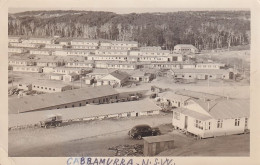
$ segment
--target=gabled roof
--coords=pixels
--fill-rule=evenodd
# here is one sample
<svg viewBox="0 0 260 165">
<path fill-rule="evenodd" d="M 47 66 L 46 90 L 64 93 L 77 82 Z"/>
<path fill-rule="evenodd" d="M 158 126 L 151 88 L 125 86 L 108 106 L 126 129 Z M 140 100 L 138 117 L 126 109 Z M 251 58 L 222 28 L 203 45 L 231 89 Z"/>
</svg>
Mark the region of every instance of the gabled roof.
<svg viewBox="0 0 260 165">
<path fill-rule="evenodd" d="M 175 95 L 176 94 L 184 96 L 187 96 L 193 98 L 198 99 L 215 100 L 221 98 L 223 98 L 223 96 L 216 95 L 207 93 L 200 92 L 187 90 L 179 90 L 175 91 Z"/>
<path fill-rule="evenodd" d="M 74 39 L 70 41 L 73 42 L 84 42 L 95 43 L 99 43 L 99 40 L 83 39 Z"/>
<path fill-rule="evenodd" d="M 172 112 L 178 112 L 183 114 L 194 118 L 199 120 L 204 121 L 211 119 L 212 119 L 212 117 L 198 112 L 184 108 L 177 108 L 172 110 L 174 111 Z"/>
<path fill-rule="evenodd" d="M 217 119 L 227 119 L 232 118 L 232 119 L 236 118 L 245 117 L 249 117 L 250 113 L 250 105 L 249 100 L 235 99 L 222 99 L 220 100 L 205 102 L 201 100 L 193 100 L 198 104 L 214 118 Z"/>
<path fill-rule="evenodd" d="M 159 96 L 167 99 L 172 99 L 176 100 L 185 101 L 191 98 L 191 97 L 180 95 L 174 93 L 174 92 L 169 91 L 167 92 L 159 93 Z"/>
<path fill-rule="evenodd" d="M 14 113 L 32 111 L 41 109 L 55 106 L 60 105 L 77 102 L 90 99 L 96 98 L 113 95 L 118 94 L 118 92 L 111 87 L 107 85 L 103 86 L 93 87 L 87 88 L 83 88 L 71 90 L 69 90 L 62 92 L 51 93 L 43 94 L 35 96 L 27 96 L 20 98 L 10 98 L 8 101 L 9 109 L 9 113 Z"/>
<path fill-rule="evenodd" d="M 129 44 L 138 44 L 138 42 L 136 41 L 111 41 L 112 44 L 122 43 Z"/>
<path fill-rule="evenodd" d="M 174 46 L 177 47 L 182 47 L 195 48 L 197 49 L 194 45 L 190 44 L 178 44 Z"/>
<path fill-rule="evenodd" d="M 119 80 L 123 80 L 129 77 L 129 75 L 127 73 L 116 70 L 116 71 L 110 73 L 109 75 L 110 75 L 114 77 Z M 105 76 L 101 79 L 106 79 L 106 76 Z"/>
</svg>

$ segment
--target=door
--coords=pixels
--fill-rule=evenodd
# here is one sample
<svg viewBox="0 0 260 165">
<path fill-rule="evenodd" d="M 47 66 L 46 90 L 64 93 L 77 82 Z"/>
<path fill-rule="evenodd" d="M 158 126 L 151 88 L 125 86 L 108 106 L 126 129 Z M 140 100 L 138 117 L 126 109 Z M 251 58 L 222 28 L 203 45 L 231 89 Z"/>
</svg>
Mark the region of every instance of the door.
<svg viewBox="0 0 260 165">
<path fill-rule="evenodd" d="M 185 116 L 185 123 L 184 128 L 187 129 L 188 125 L 188 116 Z"/>
</svg>

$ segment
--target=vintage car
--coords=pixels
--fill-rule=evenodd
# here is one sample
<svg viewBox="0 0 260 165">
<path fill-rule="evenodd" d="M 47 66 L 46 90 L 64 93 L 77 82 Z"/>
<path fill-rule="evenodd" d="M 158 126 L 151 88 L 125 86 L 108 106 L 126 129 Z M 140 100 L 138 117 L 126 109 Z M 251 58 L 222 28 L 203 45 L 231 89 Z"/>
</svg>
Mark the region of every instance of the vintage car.
<svg viewBox="0 0 260 165">
<path fill-rule="evenodd" d="M 62 115 L 58 114 L 53 114 L 46 117 L 48 118 L 44 119 L 46 120 L 40 121 L 40 126 L 46 128 L 50 128 L 51 126 L 54 127 L 61 126 L 62 120 Z"/>
<path fill-rule="evenodd" d="M 161 134 L 161 133 L 158 127 L 155 127 L 153 128 L 148 125 L 144 124 L 142 125 L 138 125 L 132 128 L 128 133 L 129 136 L 134 139 L 139 139 L 139 140 L 143 138 L 141 137 L 152 136 L 156 136 Z"/>
</svg>

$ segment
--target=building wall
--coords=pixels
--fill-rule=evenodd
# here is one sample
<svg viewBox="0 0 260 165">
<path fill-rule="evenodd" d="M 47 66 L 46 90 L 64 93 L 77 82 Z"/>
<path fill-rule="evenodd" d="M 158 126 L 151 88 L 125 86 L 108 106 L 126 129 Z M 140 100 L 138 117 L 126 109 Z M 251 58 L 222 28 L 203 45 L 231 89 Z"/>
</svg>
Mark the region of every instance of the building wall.
<svg viewBox="0 0 260 165">
<path fill-rule="evenodd" d="M 41 50 L 30 50 L 30 54 L 39 55 L 51 55 L 52 54 L 51 51 Z"/>
<path fill-rule="evenodd" d="M 68 62 L 67 64 L 66 62 L 66 67 L 83 67 L 90 68 L 94 68 L 94 63 L 82 63 L 72 62 Z"/>
<path fill-rule="evenodd" d="M 38 48 L 41 46 L 37 44 L 25 43 L 9 43 L 11 46 L 16 47 L 21 47 L 34 48 Z"/>
<path fill-rule="evenodd" d="M 205 64 L 207 63 L 203 63 L 201 64 L 196 64 L 196 69 L 220 69 L 220 65 L 215 63 L 211 63 Z"/>
<path fill-rule="evenodd" d="M 46 47 L 44 48 L 57 49 L 62 49 L 63 47 L 63 45 L 55 44 L 49 44 L 51 45 L 48 44 L 44 46 Z"/>
<path fill-rule="evenodd" d="M 76 40 L 73 41 L 72 39 L 71 44 L 72 45 L 80 45 L 93 46 L 98 46 L 99 44 L 99 42 L 93 42 L 85 40 L 86 41 L 82 40 L 80 40 L 74 41 Z"/>
<path fill-rule="evenodd" d="M 56 87 L 46 86 L 34 84 L 32 86 L 32 90 L 46 92 L 48 93 L 61 92 L 68 90 L 70 90 L 73 88 L 70 86 Z"/>
<path fill-rule="evenodd" d="M 17 87 L 19 89 L 28 90 L 28 91 L 32 90 L 32 84 L 18 84 Z"/>
<path fill-rule="evenodd" d="M 91 49 L 97 49 L 97 46 L 93 46 L 83 45 L 72 45 L 71 48 L 74 49 L 88 49 L 86 50 Z"/>
<path fill-rule="evenodd" d="M 116 61 L 114 60 L 119 61 L 127 61 L 127 57 L 123 56 L 100 56 L 102 55 L 96 56 L 97 55 L 93 56 L 89 56 L 88 59 L 88 60 L 103 61 Z"/>
<path fill-rule="evenodd" d="M 61 75 L 51 75 L 48 77 L 52 80 L 62 80 L 63 78 L 63 76 Z"/>
<path fill-rule="evenodd" d="M 218 136 L 228 135 L 237 134 L 243 133 L 245 129 L 245 118 L 240 118 L 239 126 L 235 126 L 235 119 L 223 119 L 222 126 L 222 128 L 217 128 L 217 124 L 218 120 L 212 119 L 206 121 L 202 121 L 202 123 L 203 129 L 198 129 L 200 128 L 195 127 L 195 118 L 188 116 L 188 119 L 187 129 L 186 130 L 191 133 L 199 136 L 203 138 Z M 173 117 L 172 122 L 173 126 L 177 127 L 181 129 L 185 129 L 185 116 L 187 116 L 181 113 L 180 114 L 180 119 L 178 120 L 174 118 L 174 114 Z"/>
<path fill-rule="evenodd" d="M 42 72 L 42 68 L 31 67 L 27 66 L 13 66 L 13 71 L 26 72 L 32 72 L 41 73 Z"/>
</svg>

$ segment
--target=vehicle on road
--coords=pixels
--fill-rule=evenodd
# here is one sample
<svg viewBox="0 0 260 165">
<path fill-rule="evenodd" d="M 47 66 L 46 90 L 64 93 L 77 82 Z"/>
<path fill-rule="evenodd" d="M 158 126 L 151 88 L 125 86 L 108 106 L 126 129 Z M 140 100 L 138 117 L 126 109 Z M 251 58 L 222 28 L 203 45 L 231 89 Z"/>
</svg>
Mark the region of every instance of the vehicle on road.
<svg viewBox="0 0 260 165">
<path fill-rule="evenodd" d="M 132 128 L 128 133 L 129 136 L 134 139 L 139 139 L 139 140 L 143 138 L 143 137 L 150 136 L 156 136 L 161 134 L 161 133 L 158 127 L 155 127 L 153 128 L 148 125 L 144 124 L 142 125 L 138 125 Z"/>
<path fill-rule="evenodd" d="M 41 121 L 40 122 L 40 126 L 45 128 L 56 127 L 61 126 L 62 120 L 62 115 L 58 114 L 55 114 L 47 116 L 47 118 L 45 120 Z"/>
</svg>

